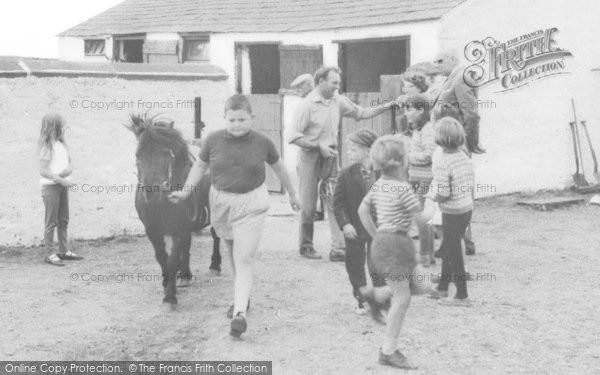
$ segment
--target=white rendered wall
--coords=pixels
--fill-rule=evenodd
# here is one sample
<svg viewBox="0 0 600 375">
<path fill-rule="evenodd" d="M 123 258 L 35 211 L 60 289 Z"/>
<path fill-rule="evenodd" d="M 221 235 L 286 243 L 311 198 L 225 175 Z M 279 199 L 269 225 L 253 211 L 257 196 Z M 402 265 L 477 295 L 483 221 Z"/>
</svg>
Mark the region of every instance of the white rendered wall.
<svg viewBox="0 0 600 375">
<path fill-rule="evenodd" d="M 60 37 L 58 42 L 59 46 L 59 59 L 67 61 L 78 61 L 101 62 L 109 61 L 112 59 L 113 43 L 112 38 L 107 38 L 101 37 L 89 39 L 105 39 L 105 56 L 85 56 L 84 43 L 85 38 L 73 37 Z"/>
<path fill-rule="evenodd" d="M 235 43 L 252 42 L 280 43 L 290 45 L 296 44 L 311 45 L 323 45 L 323 61 L 325 65 L 338 65 L 338 44 L 332 41 L 410 36 L 410 53 L 411 63 L 432 59 L 437 51 L 439 40 L 439 31 L 440 25 L 438 21 L 428 21 L 426 22 L 410 23 L 394 25 L 351 29 L 295 33 L 278 33 L 242 34 L 237 33 L 217 34 L 211 34 L 211 63 L 223 68 L 229 76 L 229 81 L 233 92 L 235 88 Z"/>
<path fill-rule="evenodd" d="M 498 83 L 481 88 L 479 92 L 479 100 L 495 102 L 495 107 L 481 109 L 481 143 L 487 150 L 487 154 L 475 157 L 476 182 L 483 185 L 492 184 L 496 189 L 482 189 L 477 196 L 542 189 L 563 188 L 572 185 L 572 175 L 575 171 L 574 155 L 569 123 L 572 119 L 570 98 L 575 98 L 579 119 L 587 119 L 593 144 L 600 149 L 600 107 L 597 103 L 600 92 L 600 71 L 592 72 L 592 68 L 600 68 L 600 40 L 597 29 L 597 16 L 600 12 L 600 2 L 589 0 L 580 0 L 575 7 L 570 0 L 553 0 L 551 8 L 544 0 L 492 0 L 483 2 L 472 1 L 442 21 L 441 43 L 444 47 L 457 50 L 462 54 L 466 44 L 473 40 L 480 40 L 490 36 L 502 42 L 541 29 L 556 27 L 560 30 L 555 37 L 558 47 L 571 51 L 574 57 L 565 59 L 566 70 L 572 74 L 545 78 L 515 90 L 499 93 L 501 87 Z M 592 170 L 592 163 L 585 138 L 581 138 L 585 154 L 584 163 L 589 180 L 594 180 L 589 174 Z"/>
</svg>

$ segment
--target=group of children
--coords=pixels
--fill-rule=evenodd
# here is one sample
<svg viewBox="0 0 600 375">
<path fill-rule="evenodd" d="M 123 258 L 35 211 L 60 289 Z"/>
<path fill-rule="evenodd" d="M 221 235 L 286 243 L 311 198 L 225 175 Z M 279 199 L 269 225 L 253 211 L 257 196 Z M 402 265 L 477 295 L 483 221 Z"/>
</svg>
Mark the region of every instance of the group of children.
<svg viewBox="0 0 600 375">
<path fill-rule="evenodd" d="M 380 350 L 379 359 L 382 364 L 405 368 L 412 367 L 396 346 L 414 286 L 412 277 L 419 261 L 426 266 L 433 262 L 431 233 L 427 224 L 432 215 L 432 206 L 426 200 L 437 201 L 443 214 L 442 275 L 437 288 L 428 293 L 433 298 L 447 297 L 449 282 L 456 283 L 457 293 L 454 299 L 442 302 L 451 305 L 469 306 L 460 240 L 471 215 L 473 203 L 468 186 L 472 185 L 473 173 L 470 160 L 461 148 L 465 142 L 463 127 L 457 120 L 442 114 L 437 122 L 431 122 L 426 98 L 414 94 L 406 99 L 408 122 L 413 129 L 410 145 L 402 136 L 387 135 L 380 137 L 370 130 L 362 129 L 350 134 L 347 140 L 349 158 L 353 164 L 341 170 L 334 194 L 334 208 L 336 219 L 345 236 L 347 248 L 346 266 L 354 294 L 361 310 L 367 302 L 373 317 L 381 316 L 381 309 L 388 308 L 386 337 Z M 211 184 L 210 199 L 212 225 L 219 236 L 224 239 L 229 251 L 235 278 L 235 293 L 230 335 L 238 337 L 247 330 L 246 318 L 257 250 L 269 205 L 267 190 L 265 186 L 265 162 L 271 166 L 282 182 L 294 210 L 299 210 L 300 203 L 287 171 L 273 143 L 263 134 L 252 129 L 253 112 L 247 97 L 235 94 L 226 101 L 224 115 L 226 128 L 209 134 L 184 186 L 196 186 L 205 172 L 210 167 Z M 46 213 L 45 243 L 51 251 L 45 261 L 62 266 L 62 259 L 82 259 L 67 248 L 68 196 L 70 161 L 64 139 L 64 120 L 59 115 L 51 114 L 43 118 L 40 140 L 40 169 Z M 419 259 L 408 232 L 414 219 L 418 224 L 421 246 Z M 170 193 L 169 200 L 175 204 L 186 198 L 192 188 Z M 52 246 L 55 227 L 59 234 L 59 251 L 55 253 Z M 365 274 L 365 260 L 373 281 L 368 287 Z"/>
<path fill-rule="evenodd" d="M 353 164 L 341 170 L 334 197 L 334 205 L 337 220 L 345 235 L 347 245 L 346 266 L 354 295 L 358 302 L 358 312 L 365 312 L 364 303 L 369 304 L 371 315 L 381 322 L 381 309 L 387 309 L 386 335 L 378 357 L 381 364 L 404 368 L 413 367 L 396 346 L 404 319 L 412 294 L 426 293 L 431 298 L 439 299 L 440 304 L 452 306 L 470 306 L 467 291 L 465 270 L 460 241 L 470 220 L 472 211 L 473 167 L 465 149 L 465 133 L 452 108 L 444 108 L 436 113 L 438 121 L 431 121 L 430 99 L 420 93 L 405 97 L 406 117 L 412 132 L 410 139 L 402 135 L 387 135 L 380 137 L 370 130 L 361 129 L 349 135 L 347 141 L 348 158 Z M 435 206 L 436 201 L 442 214 L 443 240 L 438 252 L 443 260 L 441 274 L 437 288 L 425 290 L 416 284 L 419 263 L 427 267 L 435 262 L 433 255 L 433 232 L 430 224 Z M 414 220 L 417 225 L 420 243 L 419 257 L 408 233 Z M 449 283 L 455 283 L 457 291 L 454 298 L 447 300 Z M 366 259 L 373 285 L 367 286 L 364 268 Z"/>
</svg>

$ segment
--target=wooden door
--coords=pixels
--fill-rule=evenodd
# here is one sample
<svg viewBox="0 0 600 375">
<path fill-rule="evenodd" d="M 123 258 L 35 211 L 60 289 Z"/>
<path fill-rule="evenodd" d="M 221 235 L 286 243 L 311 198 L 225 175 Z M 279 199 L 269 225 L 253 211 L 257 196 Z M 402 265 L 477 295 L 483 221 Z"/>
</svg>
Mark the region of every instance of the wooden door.
<svg viewBox="0 0 600 375">
<path fill-rule="evenodd" d="M 357 121 L 351 118 L 342 118 L 338 134 L 338 141 L 341 164 L 342 168 L 348 166 L 348 160 L 345 151 L 345 142 L 348 134 L 361 128 L 367 128 L 372 130 L 379 135 L 390 134 L 392 131 L 391 127 L 392 123 L 392 115 L 391 111 L 387 111 L 380 115 L 371 119 Z M 377 92 L 364 92 L 362 93 L 344 93 L 351 101 L 365 108 L 372 108 L 382 104 L 383 100 L 381 93 Z"/>
<path fill-rule="evenodd" d="M 253 94 L 248 96 L 252 109 L 256 116 L 254 120 L 254 128 L 266 135 L 272 140 L 280 154 L 282 154 L 283 144 L 282 119 L 281 112 L 281 105 L 282 101 L 279 94 Z M 266 166 L 266 184 L 269 191 L 273 192 L 282 193 L 283 189 L 280 181 L 270 167 Z"/>
</svg>

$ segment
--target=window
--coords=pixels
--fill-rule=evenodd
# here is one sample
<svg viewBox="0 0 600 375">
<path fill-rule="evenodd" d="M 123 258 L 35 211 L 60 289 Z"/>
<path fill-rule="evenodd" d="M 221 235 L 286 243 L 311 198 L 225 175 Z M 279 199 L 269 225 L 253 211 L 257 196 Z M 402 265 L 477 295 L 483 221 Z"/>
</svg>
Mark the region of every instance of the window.
<svg viewBox="0 0 600 375">
<path fill-rule="evenodd" d="M 114 37 L 113 52 L 114 60 L 118 62 L 143 63 L 144 61 L 143 47 L 144 45 L 144 36 L 120 36 L 118 37 Z"/>
<path fill-rule="evenodd" d="M 196 38 L 194 39 L 184 39 L 183 61 L 208 61 L 210 56 L 209 55 L 209 38 Z"/>
<path fill-rule="evenodd" d="M 105 53 L 105 40 L 101 39 L 90 39 L 84 41 L 84 47 L 85 55 L 88 56 L 103 56 Z"/>
<path fill-rule="evenodd" d="M 380 75 L 394 75 L 401 74 L 408 67 L 409 63 L 410 40 L 405 37 L 397 37 L 399 38 L 349 41 L 338 41 L 339 45 L 339 65 L 343 72 L 341 87 L 343 92 L 379 92 L 380 88 Z"/>
</svg>

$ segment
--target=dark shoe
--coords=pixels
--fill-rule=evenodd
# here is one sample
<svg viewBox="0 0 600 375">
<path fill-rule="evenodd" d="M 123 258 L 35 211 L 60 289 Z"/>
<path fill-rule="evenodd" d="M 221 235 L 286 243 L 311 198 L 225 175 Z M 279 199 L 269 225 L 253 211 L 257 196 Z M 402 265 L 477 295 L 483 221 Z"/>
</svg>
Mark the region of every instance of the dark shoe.
<svg viewBox="0 0 600 375">
<path fill-rule="evenodd" d="M 443 254 L 443 250 L 441 248 L 439 249 L 434 252 L 434 256 L 435 258 L 439 258 L 441 259 Z"/>
<path fill-rule="evenodd" d="M 230 334 L 231 336 L 239 338 L 243 332 L 244 333 L 247 329 L 247 325 L 245 317 L 243 316 L 241 312 L 238 312 L 238 313 L 235 318 L 231 321 L 230 328 L 231 326 Z"/>
<path fill-rule="evenodd" d="M 344 251 L 340 249 L 335 249 L 337 250 L 331 250 L 329 254 L 329 257 L 330 261 L 337 261 L 341 262 L 345 261 L 345 251 Z"/>
<path fill-rule="evenodd" d="M 324 213 L 322 212 L 315 212 L 313 219 L 315 221 L 324 221 L 325 217 Z"/>
<path fill-rule="evenodd" d="M 316 252 L 316 250 L 312 248 L 307 248 L 309 249 L 301 249 L 300 251 L 300 255 L 306 258 L 311 259 L 322 259 L 322 256 Z"/>
<path fill-rule="evenodd" d="M 389 355 L 383 354 L 380 348 L 379 357 L 379 364 L 404 369 L 416 369 L 417 367 L 411 364 L 405 356 L 398 350 L 393 353 Z"/>
<path fill-rule="evenodd" d="M 76 254 L 71 251 L 68 251 L 64 254 L 57 254 L 58 257 L 62 260 L 81 260 L 84 258 Z"/>
<path fill-rule="evenodd" d="M 45 262 L 52 265 L 59 266 L 65 266 L 58 254 L 51 254 L 45 258 Z"/>
<path fill-rule="evenodd" d="M 233 317 L 234 304 L 232 304 L 229 308 L 227 312 L 227 318 L 232 319 Z M 248 312 L 250 305 L 250 300 L 248 300 L 248 304 L 247 307 L 246 312 Z"/>
<path fill-rule="evenodd" d="M 475 249 L 473 248 L 469 248 L 465 250 L 465 254 L 470 256 L 475 255 Z"/>
</svg>

